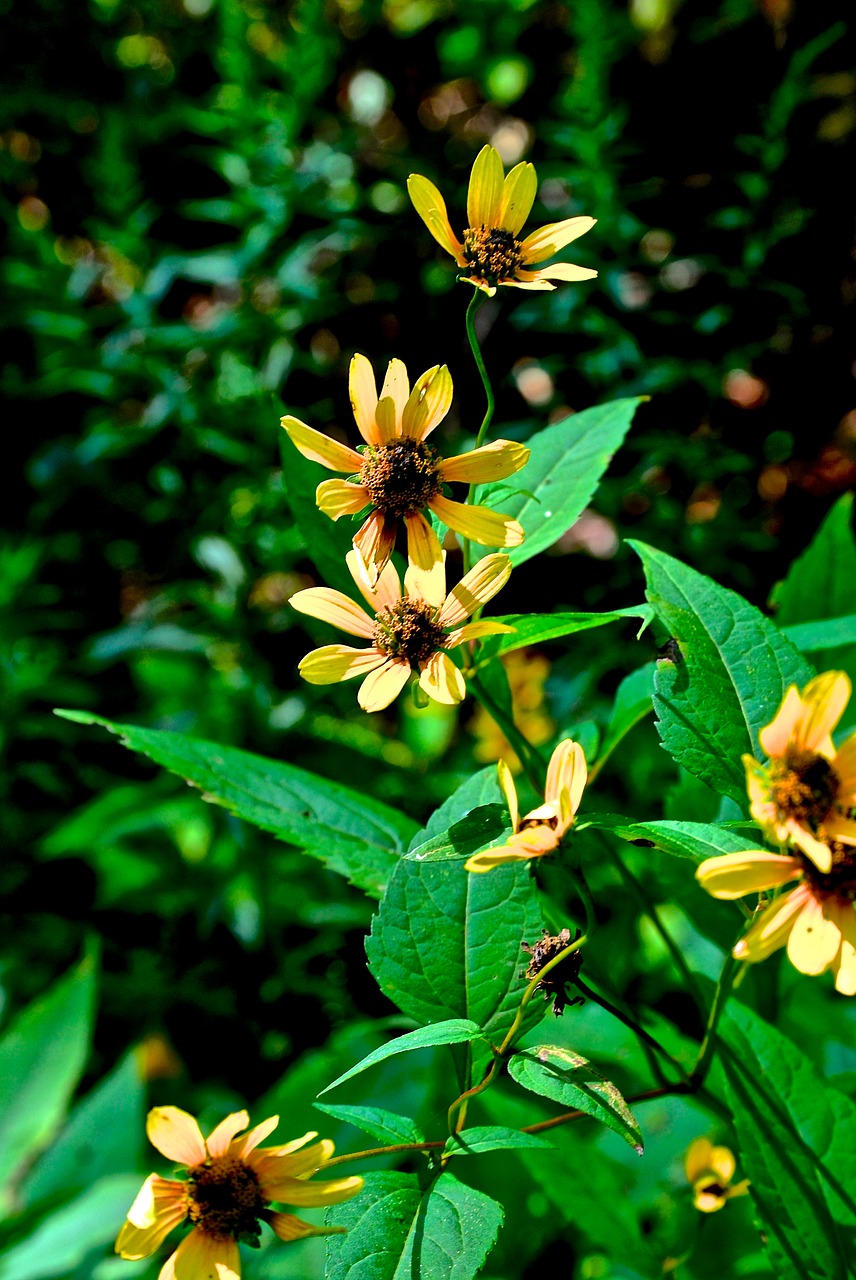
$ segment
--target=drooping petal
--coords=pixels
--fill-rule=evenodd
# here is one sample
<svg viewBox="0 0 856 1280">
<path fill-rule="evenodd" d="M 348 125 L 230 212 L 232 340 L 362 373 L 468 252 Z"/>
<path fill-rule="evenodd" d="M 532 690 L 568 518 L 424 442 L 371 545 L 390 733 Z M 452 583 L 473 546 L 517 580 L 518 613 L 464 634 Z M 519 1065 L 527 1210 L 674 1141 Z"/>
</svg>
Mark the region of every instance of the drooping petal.
<svg viewBox="0 0 856 1280">
<path fill-rule="evenodd" d="M 558 846 L 561 836 L 557 823 L 557 813 L 553 806 L 545 805 L 523 816 L 520 830 L 509 837 L 509 845 L 522 851 L 529 857 L 537 857 L 555 850 Z"/>
<path fill-rule="evenodd" d="M 463 622 L 478 608 L 492 599 L 507 582 L 511 572 L 510 558 L 498 552 L 481 558 L 450 592 L 438 615 L 438 622 L 445 627 L 454 626 Z"/>
<path fill-rule="evenodd" d="M 691 1184 L 695 1183 L 698 1178 L 712 1169 L 712 1161 L 713 1145 L 708 1138 L 698 1138 L 692 1142 L 685 1155 L 684 1165 L 687 1181 Z"/>
<path fill-rule="evenodd" d="M 414 512 L 404 517 L 407 534 L 408 556 L 410 562 L 428 577 L 438 569 L 442 578 L 443 598 L 445 598 L 445 580 L 444 555 L 438 537 L 430 523 L 421 512 Z"/>
<path fill-rule="evenodd" d="M 418 379 L 405 406 L 402 417 L 402 435 L 409 438 L 424 440 L 446 416 L 453 400 L 453 384 L 447 365 L 442 365 L 427 371 Z"/>
<path fill-rule="evenodd" d="M 795 728 L 794 744 L 798 751 L 820 751 L 834 730 L 848 702 L 851 691 L 851 682 L 844 672 L 829 671 L 813 678 L 802 691 L 802 713 Z"/>
<path fill-rule="evenodd" d="M 369 639 L 374 637 L 375 623 L 360 606 L 336 589 L 324 587 L 314 587 L 297 592 L 291 596 L 289 602 L 297 611 L 328 623 L 350 634 Z"/>
<path fill-rule="evenodd" d="M 436 701 L 446 705 L 454 705 L 462 701 L 466 695 L 466 685 L 462 674 L 445 652 L 436 651 L 421 668 L 419 684 L 425 693 Z"/>
<path fill-rule="evenodd" d="M 440 550 L 439 557 L 426 569 L 412 556 L 405 574 L 405 590 L 408 596 L 435 609 L 439 609 L 446 599 L 445 551 Z"/>
<path fill-rule="evenodd" d="M 300 1179 L 307 1178 L 320 1169 L 332 1156 L 336 1147 L 332 1141 L 325 1139 L 296 1151 L 291 1151 L 280 1148 L 258 1148 L 249 1161 L 258 1178 L 263 1195 L 269 1200 L 281 1199 L 271 1188 L 281 1183 L 283 1179 Z"/>
<path fill-rule="evenodd" d="M 358 703 L 366 712 L 376 712 L 384 709 L 391 704 L 403 689 L 411 673 L 410 665 L 406 661 L 386 659 L 384 665 L 376 669 L 365 679 L 358 692 Z"/>
<path fill-rule="evenodd" d="M 841 994 L 856 995 L 856 907 L 853 902 L 834 899 L 826 906 L 841 931 L 841 949 L 834 963 L 835 987 Z"/>
<path fill-rule="evenodd" d="M 406 367 L 400 359 L 393 359 L 389 362 L 381 393 L 381 399 L 387 398 L 392 401 L 394 408 L 395 434 L 400 435 L 403 410 L 410 394 L 409 380 Z"/>
<path fill-rule="evenodd" d="M 522 444 L 505 440 L 498 440 L 464 454 L 443 460 L 440 465 L 440 475 L 445 482 L 486 483 L 508 477 L 523 468 L 530 457 L 530 450 Z"/>
<path fill-rule="evenodd" d="M 516 628 L 509 625 L 489 620 L 483 620 L 466 624 L 448 633 L 444 642 L 444 648 L 450 650 L 462 644 L 491 635 L 515 633 Z"/>
<path fill-rule="evenodd" d="M 806 885 L 800 884 L 768 906 L 758 917 L 744 936 L 734 947 L 732 953 L 735 959 L 756 962 L 764 959 L 785 944 L 796 918 L 810 896 L 810 890 Z"/>
<path fill-rule="evenodd" d="M 353 549 L 346 554 L 346 562 L 354 582 L 372 609 L 376 613 L 397 603 L 401 597 L 401 584 L 397 571 L 390 560 L 379 575 L 376 582 L 372 585 L 368 570 L 358 550 Z"/>
<path fill-rule="evenodd" d="M 444 199 L 434 184 L 422 175 L 412 174 L 407 181 L 407 188 L 414 207 L 432 235 L 442 248 L 457 260 L 461 257 L 462 246 L 451 228 Z"/>
<path fill-rule="evenodd" d="M 519 808 L 518 799 L 512 773 L 504 759 L 499 759 L 497 766 L 498 782 L 508 808 L 513 831 L 517 831 L 519 824 Z"/>
<path fill-rule="evenodd" d="M 841 745 L 833 759 L 832 765 L 839 782 L 839 800 L 845 806 L 856 804 L 856 732 Z"/>
<path fill-rule="evenodd" d="M 597 277 L 599 271 L 570 263 L 558 263 L 532 271 L 520 269 L 517 276 L 518 280 L 523 281 L 540 282 L 554 280 L 566 282 L 577 282 Z"/>
<path fill-rule="evenodd" d="M 547 803 L 554 804 L 560 811 L 560 829 L 564 830 L 566 817 L 572 818 L 576 813 L 580 803 L 587 779 L 587 770 L 584 752 L 581 746 L 568 738 L 559 743 L 552 754 L 549 764 L 545 788 L 545 799 Z M 564 811 L 569 808 L 569 815 Z"/>
<path fill-rule="evenodd" d="M 161 1270 L 158 1280 L 240 1280 L 240 1257 L 237 1243 L 231 1236 L 223 1237 L 208 1236 L 196 1228 L 183 1240 Z"/>
<path fill-rule="evenodd" d="M 353 545 L 359 551 L 370 577 L 376 580 L 387 564 L 394 548 L 397 523 L 394 517 L 387 517 L 382 511 L 374 510 L 365 521 L 353 539 Z"/>
<path fill-rule="evenodd" d="M 320 483 L 317 487 L 315 496 L 316 504 L 320 510 L 334 521 L 345 515 L 356 515 L 370 503 L 370 496 L 367 489 L 362 486 L 349 481 L 338 479 L 329 479 Z"/>
<path fill-rule="evenodd" d="M 336 1179 L 316 1181 L 309 1181 L 285 1177 L 274 1183 L 267 1183 L 265 1193 L 269 1198 L 278 1202 L 303 1207 L 308 1207 L 338 1204 L 350 1199 L 361 1191 L 365 1180 L 358 1176 L 349 1176 Z"/>
<path fill-rule="evenodd" d="M 832 864 L 832 855 L 828 844 L 820 840 L 804 825 L 793 819 L 788 819 L 784 825 L 791 841 L 812 860 L 821 872 L 825 874 L 830 871 Z"/>
<path fill-rule="evenodd" d="M 531 860 L 532 855 L 519 849 L 509 846 L 500 846 L 472 855 L 464 864 L 465 870 L 476 873 L 483 873 L 507 863 Z"/>
<path fill-rule="evenodd" d="M 279 1122 L 279 1115 L 274 1115 L 254 1127 L 240 1137 L 234 1140 L 229 1153 L 240 1158 L 247 1158 L 276 1128 Z M 314 1131 L 297 1140 L 298 1143 L 304 1143 L 318 1134 Z"/>
<path fill-rule="evenodd" d="M 358 649 L 343 645 L 334 644 L 313 650 L 302 659 L 298 665 L 299 674 L 309 683 L 320 685 L 335 683 L 370 673 L 387 660 L 376 648 Z"/>
<path fill-rule="evenodd" d="M 537 189 L 537 178 L 534 166 L 527 162 L 519 162 L 505 177 L 501 194 L 497 218 L 497 225 L 517 237 L 531 211 Z"/>
<path fill-rule="evenodd" d="M 331 1226 L 316 1226 L 288 1213 L 279 1212 L 270 1214 L 267 1220 L 277 1236 L 284 1241 L 289 1242 L 309 1237 L 345 1233 L 346 1228 Z"/>
<path fill-rule="evenodd" d="M 429 501 L 429 506 L 448 527 L 453 529 L 467 539 L 488 546 L 512 547 L 522 543 L 524 535 L 523 530 L 519 523 L 507 515 L 493 511 L 483 506 L 475 506 L 453 501 L 439 495 Z"/>
<path fill-rule="evenodd" d="M 536 277 L 536 273 L 531 273 L 533 277 L 531 280 L 524 280 L 520 278 L 510 279 L 501 279 L 498 283 L 503 286 L 516 288 L 527 291 L 554 291 L 557 287 L 546 279 Z"/>
<path fill-rule="evenodd" d="M 152 1173 L 146 1180 L 128 1212 L 127 1218 L 120 1231 L 115 1246 L 116 1253 L 127 1259 L 138 1259 L 150 1256 L 159 1246 L 168 1233 L 182 1222 L 187 1215 L 186 1185 L 179 1181 L 164 1179 Z"/>
<path fill-rule="evenodd" d="M 238 1133 L 246 1129 L 249 1124 L 249 1115 L 245 1109 L 228 1115 L 225 1119 L 218 1124 L 205 1141 L 208 1152 L 212 1157 L 225 1155 L 232 1141 Z"/>
<path fill-rule="evenodd" d="M 374 421 L 378 400 L 375 377 L 371 364 L 365 356 L 358 353 L 352 358 L 349 369 L 349 392 L 351 404 L 357 426 L 366 443 L 376 445 L 383 443 Z"/>
<path fill-rule="evenodd" d="M 182 1109 L 170 1106 L 152 1108 L 147 1115 L 146 1128 L 149 1140 L 155 1148 L 174 1163 L 193 1166 L 205 1161 L 207 1154 L 205 1145 L 197 1120 Z"/>
<path fill-rule="evenodd" d="M 792 964 L 801 972 L 814 976 L 825 971 L 838 953 L 841 941 L 841 934 L 835 922 L 824 914 L 823 904 L 811 895 L 796 919 L 788 937 L 787 954 Z"/>
<path fill-rule="evenodd" d="M 497 151 L 487 143 L 480 151 L 473 165 L 470 176 L 467 199 L 468 226 L 475 229 L 482 227 L 499 227 L 498 217 L 502 197 L 504 178 L 502 161 Z"/>
<path fill-rule="evenodd" d="M 719 899 L 734 900 L 748 894 L 772 889 L 802 875 L 802 865 L 798 859 L 751 848 L 745 852 L 737 852 L 705 859 L 696 869 L 696 877 L 706 892 Z"/>
<path fill-rule="evenodd" d="M 335 471 L 344 472 L 349 474 L 359 472 L 363 462 L 362 456 L 353 449 L 310 427 L 292 416 L 281 417 L 281 422 L 298 451 L 309 459 L 317 462 Z"/>
<path fill-rule="evenodd" d="M 596 224 L 596 219 L 586 216 L 579 216 L 548 225 L 533 232 L 522 241 L 521 250 L 524 265 L 528 266 L 542 262 L 591 229 Z"/>
<path fill-rule="evenodd" d="M 482 291 L 489 297 L 493 297 L 496 293 L 496 287 L 492 285 L 482 277 L 474 276 L 459 276 L 461 282 L 469 283 L 474 287 Z"/>
</svg>

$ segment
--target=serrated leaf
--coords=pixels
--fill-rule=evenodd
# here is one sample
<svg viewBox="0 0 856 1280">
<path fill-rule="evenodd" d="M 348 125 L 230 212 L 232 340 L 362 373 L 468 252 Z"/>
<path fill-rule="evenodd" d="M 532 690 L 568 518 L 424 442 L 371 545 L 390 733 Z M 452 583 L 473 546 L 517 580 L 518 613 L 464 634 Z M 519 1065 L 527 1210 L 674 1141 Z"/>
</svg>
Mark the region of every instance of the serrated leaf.
<svg viewBox="0 0 856 1280">
<path fill-rule="evenodd" d="M 420 1027 L 393 1040 L 375 1050 L 319 1092 L 319 1097 L 372 1066 L 392 1056 L 422 1048 L 471 1042 L 482 1037 L 482 1032 L 477 1023 L 467 1019 L 448 1019 L 428 1026 Z"/>
<path fill-rule="evenodd" d="M 614 454 L 624 440 L 641 399 L 628 397 L 581 411 L 541 430 L 528 441 L 531 456 L 520 476 L 528 491 L 491 500 L 491 504 L 521 522 L 525 535 L 523 543 L 509 551 L 513 564 L 519 565 L 553 544 L 573 525 L 587 505 Z"/>
<path fill-rule="evenodd" d="M 745 807 L 746 795 L 743 753 L 759 756 L 758 732 L 772 720 L 790 683 L 802 687 L 812 675 L 809 665 L 774 625 L 740 596 L 662 552 L 640 543 L 630 542 L 642 560 L 645 569 L 648 599 L 662 623 L 679 645 L 680 659 L 657 661 L 654 682 L 654 700 L 658 730 L 665 749 L 692 774 Z"/>
<path fill-rule="evenodd" d="M 490 638 L 484 642 L 483 652 L 492 656 L 500 656 L 518 649 L 579 633 L 618 621 L 634 618 L 647 622 L 652 617 L 652 610 L 647 604 L 603 613 L 590 613 L 516 614 L 499 616 L 490 620 L 513 627 L 515 631 Z"/>
<path fill-rule="evenodd" d="M 420 862 L 467 858 L 497 840 L 504 834 L 511 834 L 507 810 L 503 804 L 480 805 L 447 830 L 432 835 L 424 843 L 413 848 L 405 855 L 406 860 Z"/>
<path fill-rule="evenodd" d="M 16 1177 L 46 1145 L 63 1120 L 68 1102 L 80 1077 L 89 1052 L 93 1019 L 95 990 L 94 961 L 88 956 L 74 970 L 54 984 L 45 996 L 26 1007 L 7 1028 L 0 1042 L 0 1209 L 10 1207 Z"/>
<path fill-rule="evenodd" d="M 550 1141 L 536 1134 L 528 1134 L 503 1126 L 489 1125 L 469 1128 L 450 1136 L 444 1149 L 444 1155 L 476 1154 L 500 1150 L 539 1148 L 553 1149 L 553 1145 Z"/>
<path fill-rule="evenodd" d="M 542 1045 L 531 1047 L 513 1055 L 508 1064 L 508 1072 L 516 1082 L 533 1092 L 553 1100 L 572 1110 L 578 1110 L 598 1120 L 619 1135 L 641 1155 L 644 1144 L 638 1124 L 619 1090 L 596 1072 L 585 1058 L 562 1046 Z"/>
<path fill-rule="evenodd" d="M 594 813 L 585 815 L 585 823 L 598 829 L 609 831 L 627 842 L 643 845 L 648 844 L 672 854 L 699 862 L 707 858 L 729 853 L 756 850 L 768 852 L 753 836 L 736 829 L 710 824 L 670 820 L 661 820 L 650 822 L 638 822 L 616 815 Z"/>
<path fill-rule="evenodd" d="M 336 1106 L 315 1101 L 314 1107 L 338 1120 L 351 1124 L 383 1143 L 420 1143 L 426 1141 L 424 1134 L 418 1125 L 412 1119 L 379 1108 L 358 1106 Z"/>
<path fill-rule="evenodd" d="M 425 843 L 428 839 L 446 831 L 473 810 L 482 806 L 502 802 L 502 795 L 498 782 L 496 765 L 489 765 L 467 778 L 430 817 L 425 827 L 414 834 L 410 844 L 410 851 Z"/>
<path fill-rule="evenodd" d="M 344 1227 L 347 1234 L 328 1237 L 326 1273 L 328 1280 L 410 1280 L 417 1277 L 433 1280 L 474 1280 L 495 1242 L 503 1219 L 502 1207 L 491 1198 L 458 1181 L 447 1171 L 422 1191 L 415 1175 L 391 1172 L 367 1174 L 363 1193 L 345 1204 L 328 1209 L 324 1223 Z"/>
<path fill-rule="evenodd" d="M 176 733 L 114 723 L 86 712 L 57 711 L 62 717 L 82 723 L 99 725 L 120 736 L 123 745 L 141 753 L 200 789 L 207 802 L 222 805 L 235 815 L 299 847 L 371 895 L 380 896 L 416 828 L 412 820 L 371 797 L 297 767 L 238 749 Z"/>
</svg>

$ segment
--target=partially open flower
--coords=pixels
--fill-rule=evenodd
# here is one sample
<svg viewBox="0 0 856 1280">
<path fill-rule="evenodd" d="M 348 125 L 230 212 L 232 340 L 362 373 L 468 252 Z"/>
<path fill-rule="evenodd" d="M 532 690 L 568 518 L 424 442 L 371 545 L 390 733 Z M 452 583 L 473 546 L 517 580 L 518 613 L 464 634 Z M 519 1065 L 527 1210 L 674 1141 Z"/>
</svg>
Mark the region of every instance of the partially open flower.
<svg viewBox="0 0 856 1280">
<path fill-rule="evenodd" d="M 187 1221 L 194 1227 L 160 1269 L 160 1280 L 240 1280 L 239 1240 L 257 1247 L 263 1221 L 285 1242 L 335 1232 L 342 1228 L 316 1227 L 288 1213 L 271 1209 L 272 1202 L 308 1207 L 342 1203 L 356 1195 L 363 1186 L 363 1178 L 352 1176 L 311 1184 L 308 1180 L 333 1156 L 334 1144 L 326 1139 L 307 1147 L 314 1131 L 282 1146 L 263 1147 L 259 1145 L 277 1126 L 279 1117 L 273 1116 L 245 1133 L 250 1120 L 245 1110 L 228 1115 L 205 1140 L 194 1117 L 175 1107 L 155 1107 L 147 1116 L 147 1131 L 150 1141 L 164 1156 L 186 1169 L 183 1181 L 150 1174 L 137 1196 L 116 1241 L 116 1253 L 132 1261 L 152 1255 L 171 1230 Z"/>
<path fill-rule="evenodd" d="M 713 1213 L 723 1208 L 727 1200 L 747 1194 L 749 1183 L 747 1179 L 732 1185 L 732 1180 L 736 1166 L 735 1157 L 729 1149 L 723 1146 L 715 1146 L 706 1138 L 698 1138 L 690 1145 L 685 1158 L 685 1170 L 688 1181 L 692 1187 L 695 1207 L 702 1213 Z"/>
<path fill-rule="evenodd" d="M 823 872 L 828 872 L 832 864 L 830 840 L 856 845 L 856 821 L 849 814 L 856 804 L 856 734 L 852 735 L 837 752 L 830 737 L 846 706 L 851 692 L 850 679 L 842 672 L 831 671 L 813 678 L 801 692 L 791 685 L 773 721 L 759 732 L 760 743 L 770 760 L 764 766 L 748 755 L 743 756 L 752 814 L 770 840 L 782 845 L 793 842 Z"/>
<path fill-rule="evenodd" d="M 572 825 L 583 794 L 587 776 L 585 757 L 581 746 L 566 738 L 555 748 L 549 764 L 545 789 L 545 803 L 521 818 L 513 776 L 504 760 L 498 762 L 499 783 L 507 802 L 513 829 L 506 845 L 488 849 L 471 856 L 464 865 L 468 871 L 481 873 L 508 862 L 533 859 L 550 853 L 559 847 L 563 837 Z"/>
<path fill-rule="evenodd" d="M 518 238 L 534 202 L 538 182 L 533 164 L 521 161 L 504 177 L 500 154 L 488 144 L 479 152 L 471 172 L 467 201 L 467 224 L 460 241 L 453 232 L 442 195 L 426 177 L 416 174 L 410 175 L 407 186 L 415 209 L 441 247 L 452 256 L 465 274 L 459 277 L 492 296 L 500 285 L 532 290 L 553 290 L 556 286 L 551 281 L 579 281 L 594 278 L 598 271 L 568 263 L 539 266 L 568 244 L 589 230 L 597 220 L 587 216 L 576 217 L 542 227 L 522 240 Z"/>
<path fill-rule="evenodd" d="M 508 625 L 487 620 L 461 625 L 474 611 L 492 598 L 507 581 L 512 568 L 508 557 L 498 553 L 483 557 L 447 595 L 444 557 L 428 573 L 411 563 L 406 572 L 403 591 L 397 571 L 390 562 L 372 586 L 358 552 L 353 549 L 345 559 L 356 585 L 372 609 L 373 618 L 341 592 L 325 587 L 311 588 L 292 595 L 289 603 L 298 610 L 372 642 L 370 648 L 358 649 L 343 645 L 331 645 L 312 651 L 299 663 L 300 674 L 311 684 L 329 684 L 364 675 L 358 695 L 359 704 L 366 711 L 380 711 L 399 695 L 412 673 L 418 672 L 421 689 L 436 701 L 452 705 L 461 701 L 467 693 L 463 674 L 449 656 L 449 650 L 483 636 L 513 631 Z"/>
<path fill-rule="evenodd" d="M 790 856 L 749 849 L 704 860 L 695 873 L 703 888 L 714 897 L 729 900 L 764 891 L 776 890 L 793 880 L 798 882 L 763 908 L 733 950 L 735 958 L 757 963 L 785 945 L 789 959 L 799 971 L 814 976 L 832 968 L 837 991 L 847 995 L 856 994 L 856 848 L 834 841 L 830 845 L 831 866 L 827 872 L 821 872 L 813 860 L 797 848 Z"/>
<path fill-rule="evenodd" d="M 350 364 L 350 396 L 356 422 L 365 443 L 359 452 L 287 415 L 280 421 L 301 454 L 335 471 L 353 474 L 354 480 L 332 479 L 321 483 L 316 490 L 316 505 L 334 520 L 370 509 L 353 542 L 373 577 L 382 571 L 392 553 L 399 523 L 403 521 L 407 531 L 409 560 L 427 571 L 442 558 L 439 541 L 424 511 L 433 511 L 442 522 L 468 540 L 494 548 L 521 544 L 524 532 L 518 522 L 489 508 L 453 501 L 443 493 L 443 487 L 452 482 L 479 484 L 506 478 L 521 469 L 529 459 L 529 449 L 515 441 L 497 440 L 464 454 L 443 460 L 426 439 L 447 414 L 452 401 L 452 383 L 447 366 L 433 367 L 421 375 L 411 392 L 406 368 L 400 360 L 390 361 L 379 399 L 374 374 L 368 360 L 357 353 Z"/>
</svg>

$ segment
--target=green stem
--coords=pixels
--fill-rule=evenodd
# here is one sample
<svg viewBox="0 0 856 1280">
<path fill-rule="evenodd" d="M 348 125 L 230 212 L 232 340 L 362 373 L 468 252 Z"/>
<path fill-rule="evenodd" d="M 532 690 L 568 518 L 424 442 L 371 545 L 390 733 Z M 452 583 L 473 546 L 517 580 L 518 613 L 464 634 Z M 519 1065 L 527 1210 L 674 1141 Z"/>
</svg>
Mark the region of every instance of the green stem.
<svg viewBox="0 0 856 1280">
<path fill-rule="evenodd" d="M 688 1084 L 681 1082 L 675 1084 L 658 1087 L 638 1094 L 629 1096 L 626 1100 L 628 1104 L 632 1104 L 690 1092 Z M 590 1112 L 575 1110 L 522 1128 L 519 1132 L 528 1133 L 537 1133 L 591 1116 Z"/>
<path fill-rule="evenodd" d="M 684 1083 L 688 1082 L 689 1078 L 681 1065 L 658 1041 L 630 1016 L 625 1014 L 604 997 L 593 990 L 578 976 L 574 981 L 574 985 L 589 999 L 600 1006 L 632 1031 L 641 1041 L 652 1049 L 673 1067 L 680 1075 Z"/>
<path fill-rule="evenodd" d="M 718 1024 L 731 993 L 736 980 L 743 968 L 729 951 L 718 980 L 705 1032 L 696 1063 L 691 1074 L 690 1078 L 695 1087 L 699 1087 L 704 1081 L 716 1048 Z"/>
<path fill-rule="evenodd" d="M 495 407 L 495 400 L 492 385 L 484 361 L 475 329 L 475 319 L 477 312 L 487 295 L 480 289 L 475 289 L 471 300 L 467 308 L 465 321 L 468 340 L 485 392 L 487 403 L 487 408 L 477 435 L 475 448 L 481 447 L 491 422 Z M 473 565 L 470 541 L 462 539 L 463 566 L 466 573 Z M 467 504 L 474 505 L 477 485 L 472 483 L 468 488 Z"/>
<path fill-rule="evenodd" d="M 588 940 L 588 936 L 584 934 L 549 961 L 530 982 L 524 992 L 514 1020 L 497 1052 L 497 1060 L 502 1059 L 507 1052 L 522 1022 L 526 1007 L 543 979 L 548 974 L 560 964 L 569 956 L 584 946 Z"/>
<path fill-rule="evenodd" d="M 546 773 L 546 767 L 540 755 L 515 725 L 512 718 L 492 698 L 476 675 L 470 675 L 467 681 L 473 694 L 495 721 L 500 728 L 518 756 L 528 779 L 535 790 L 540 794 L 543 790 Z"/>
<path fill-rule="evenodd" d="M 339 1155 L 327 1160 L 324 1165 L 325 1169 L 347 1162 L 358 1159 L 390 1154 L 441 1149 L 445 1146 L 445 1142 L 441 1140 L 421 1143 L 406 1143 L 361 1150 L 356 1152 Z"/>
</svg>

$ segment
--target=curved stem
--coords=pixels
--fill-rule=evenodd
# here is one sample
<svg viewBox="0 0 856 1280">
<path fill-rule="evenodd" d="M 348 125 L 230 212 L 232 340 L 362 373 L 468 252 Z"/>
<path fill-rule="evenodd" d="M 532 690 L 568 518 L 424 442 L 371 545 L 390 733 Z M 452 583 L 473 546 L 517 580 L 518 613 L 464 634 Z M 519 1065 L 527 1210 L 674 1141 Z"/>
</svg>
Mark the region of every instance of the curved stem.
<svg viewBox="0 0 856 1280">
<path fill-rule="evenodd" d="M 680 1082 L 673 1085 L 664 1086 L 653 1089 L 626 1098 L 627 1103 L 632 1104 L 679 1094 L 685 1094 L 692 1091 L 688 1083 Z M 576 1110 L 522 1128 L 519 1132 L 528 1133 L 537 1133 L 590 1116 L 592 1113 Z"/>
<path fill-rule="evenodd" d="M 481 289 L 476 289 L 467 308 L 465 321 L 468 342 L 480 376 L 487 400 L 487 408 L 478 432 L 475 448 L 479 448 L 483 443 L 494 413 L 495 401 L 492 385 L 484 361 L 475 328 L 475 318 L 479 308 L 487 296 Z M 473 562 L 470 541 L 462 539 L 463 566 L 466 573 L 472 566 Z M 469 484 L 467 504 L 474 505 L 477 485 Z"/>
<path fill-rule="evenodd" d="M 581 978 L 577 976 L 574 980 L 574 985 L 589 999 L 600 1006 L 632 1031 L 640 1040 L 646 1044 L 678 1071 L 684 1083 L 688 1082 L 689 1078 L 681 1065 L 656 1039 L 631 1017 L 625 1014 L 604 997 L 600 995 L 587 985 Z"/>
<path fill-rule="evenodd" d="M 469 686 L 474 695 L 495 721 L 517 754 L 528 779 L 536 792 L 542 793 L 546 776 L 546 766 L 539 753 L 528 741 L 515 724 L 513 720 L 488 692 L 476 674 L 468 677 Z"/>
<path fill-rule="evenodd" d="M 325 1169 L 347 1162 L 358 1159 L 376 1156 L 415 1151 L 424 1151 L 441 1149 L 445 1146 L 445 1142 L 441 1140 L 421 1143 L 404 1143 L 362 1150 L 333 1157 L 324 1163 Z"/>
<path fill-rule="evenodd" d="M 514 1020 L 498 1050 L 497 1060 L 501 1059 L 507 1052 L 522 1022 L 526 1007 L 546 974 L 552 971 L 568 957 L 586 944 L 588 940 L 588 935 L 584 934 L 549 960 L 530 982 L 524 992 Z"/>
<path fill-rule="evenodd" d="M 691 1074 L 690 1079 L 697 1088 L 703 1083 L 716 1048 L 717 1031 L 720 1018 L 730 996 L 736 980 L 744 967 L 728 952 L 716 988 L 705 1032 L 696 1063 Z"/>
<path fill-rule="evenodd" d="M 465 1121 L 467 1106 L 470 1098 L 476 1096 L 488 1087 L 492 1081 L 501 1059 L 497 1055 L 491 1064 L 485 1076 L 480 1083 L 465 1091 L 449 1106 L 447 1113 L 448 1125 L 450 1133 L 459 1132 Z M 456 1108 L 458 1112 L 457 1118 L 453 1118 Z"/>
</svg>

